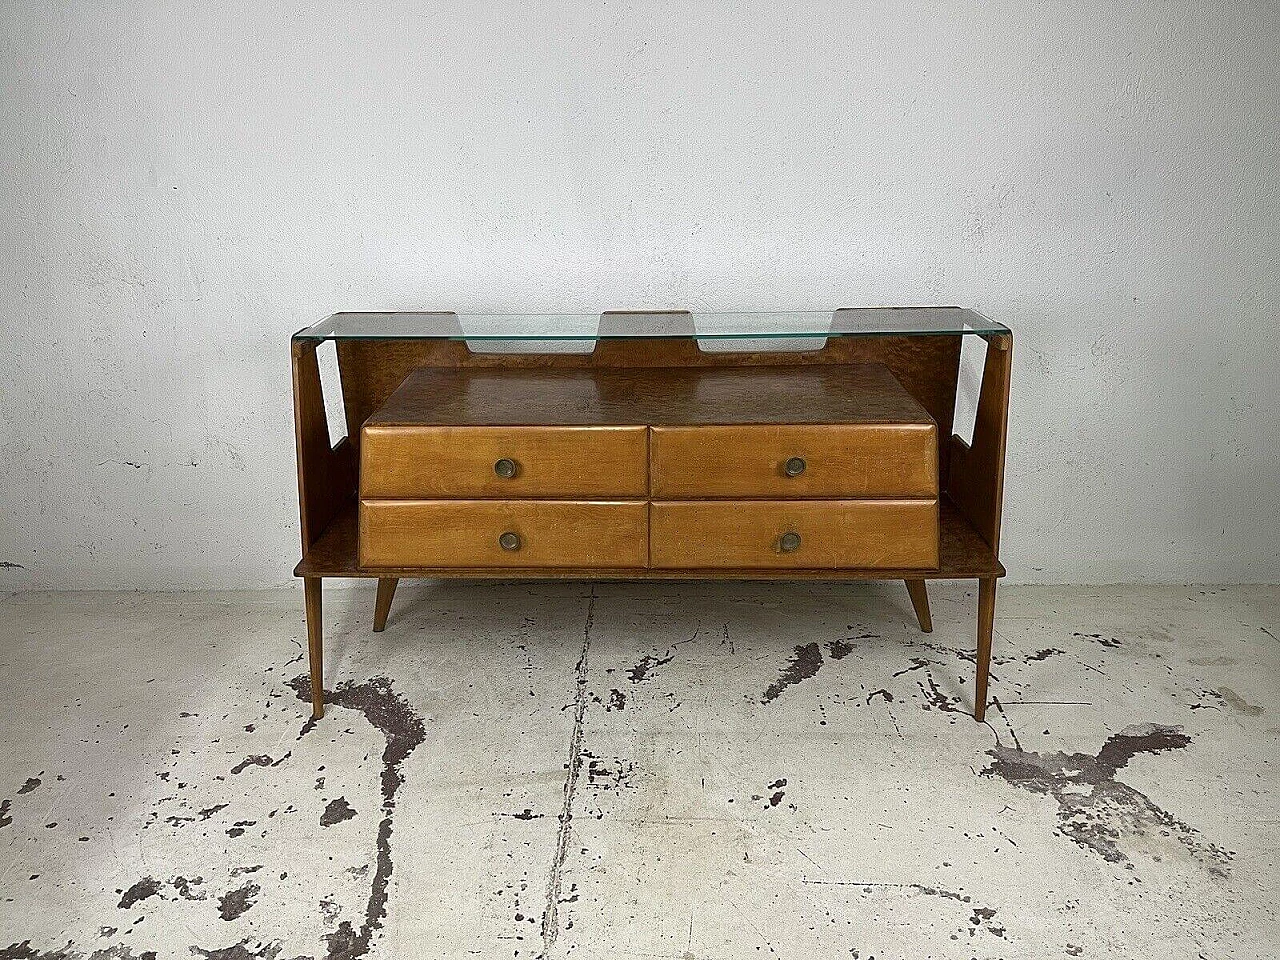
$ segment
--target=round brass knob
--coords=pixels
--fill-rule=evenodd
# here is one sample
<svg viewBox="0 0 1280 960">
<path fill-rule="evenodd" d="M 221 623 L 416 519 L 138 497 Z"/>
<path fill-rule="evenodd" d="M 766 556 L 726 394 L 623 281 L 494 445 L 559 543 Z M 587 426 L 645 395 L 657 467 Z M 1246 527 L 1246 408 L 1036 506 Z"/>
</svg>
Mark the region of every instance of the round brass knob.
<svg viewBox="0 0 1280 960">
<path fill-rule="evenodd" d="M 513 459 L 507 458 L 501 458 L 494 463 L 494 471 L 497 476 L 506 479 L 511 479 L 517 474 L 517 464 Z"/>
<path fill-rule="evenodd" d="M 516 533 L 512 531 L 508 531 L 502 533 L 498 539 L 499 544 L 502 549 L 509 551 L 515 551 L 520 549 L 522 542 L 521 537 Z"/>
<path fill-rule="evenodd" d="M 779 540 L 779 547 L 784 552 L 795 552 L 801 545 L 801 536 L 792 530 L 783 534 Z"/>
<path fill-rule="evenodd" d="M 794 477 L 798 476 L 804 472 L 806 468 L 806 461 L 800 457 L 792 457 L 785 462 L 784 469 L 785 474 L 789 477 Z"/>
</svg>

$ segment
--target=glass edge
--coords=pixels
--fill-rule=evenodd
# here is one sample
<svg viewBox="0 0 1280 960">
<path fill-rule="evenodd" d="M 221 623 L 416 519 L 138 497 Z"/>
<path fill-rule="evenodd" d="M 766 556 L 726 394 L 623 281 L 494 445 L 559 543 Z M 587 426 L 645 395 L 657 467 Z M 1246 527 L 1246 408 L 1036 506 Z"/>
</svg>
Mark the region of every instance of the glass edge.
<svg viewBox="0 0 1280 960">
<path fill-rule="evenodd" d="M 951 305 L 909 305 L 905 306 L 839 308 L 828 311 L 704 311 L 738 316 L 812 313 L 816 315 L 832 316 L 841 310 L 910 310 L 919 309 L 954 310 L 977 317 L 984 323 L 977 325 L 966 323 L 961 327 L 927 330 L 861 330 L 716 332 L 629 334 L 589 335 L 567 334 L 446 334 L 344 333 L 336 329 L 336 318 L 353 313 L 369 316 L 392 316 L 420 312 L 429 315 L 444 313 L 462 317 L 469 315 L 445 311 L 337 311 L 292 334 L 291 341 L 364 340 L 410 340 L 415 339 L 448 341 L 505 342 L 522 341 L 589 342 L 602 340 L 679 339 L 712 340 L 755 339 L 782 339 L 893 336 L 1008 335 L 1012 333 L 1008 326 L 987 316 L 976 309 Z M 568 317 L 576 314 L 517 314 L 512 316 Z M 504 316 L 500 314 L 470 314 L 470 316 Z M 577 314 L 581 316 L 605 316 L 592 314 Z M 689 311 L 694 317 L 698 311 Z"/>
<path fill-rule="evenodd" d="M 1011 334 L 1011 330 L 1003 324 L 993 323 L 990 328 L 923 330 L 829 331 L 755 332 L 672 334 L 655 333 L 630 335 L 486 334 L 443 335 L 378 333 L 362 334 L 314 331 L 314 327 L 303 328 L 292 335 L 291 340 L 424 340 L 488 342 L 589 342 L 605 340 L 683 340 L 817 339 L 863 337 L 908 336 L 986 336 Z"/>
</svg>

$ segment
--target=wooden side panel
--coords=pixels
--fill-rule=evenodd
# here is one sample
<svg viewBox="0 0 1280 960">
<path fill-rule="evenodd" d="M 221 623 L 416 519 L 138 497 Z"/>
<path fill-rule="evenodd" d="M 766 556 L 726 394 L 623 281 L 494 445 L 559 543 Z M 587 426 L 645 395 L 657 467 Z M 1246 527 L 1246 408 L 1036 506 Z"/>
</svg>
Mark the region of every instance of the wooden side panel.
<svg viewBox="0 0 1280 960">
<path fill-rule="evenodd" d="M 870 424 L 862 425 L 669 427 L 653 427 L 651 442 L 652 497 L 676 499 L 702 497 L 783 498 L 938 497 L 937 429 L 933 424 Z M 786 472 L 789 460 L 803 460 L 803 470 L 793 477 Z"/>
<path fill-rule="evenodd" d="M 936 500 L 853 500 L 845 501 L 712 501 L 652 502 L 650 513 L 650 555 L 653 568 L 772 568 L 821 569 L 825 568 L 926 569 L 937 568 L 939 537 L 938 504 Z M 789 534 L 800 537 L 796 548 L 786 551 L 784 537 Z"/>
<path fill-rule="evenodd" d="M 988 338 L 989 345 L 981 383 L 972 446 L 968 445 L 955 436 L 951 436 L 951 454 L 946 486 L 947 494 L 986 542 L 994 554 L 998 556 L 1003 497 L 1003 487 L 1011 374 L 1012 334 Z"/>
<path fill-rule="evenodd" d="M 441 567 L 512 568 L 545 567 L 645 567 L 647 560 L 647 505 L 643 502 L 534 501 L 524 500 L 361 500 L 359 524 L 359 556 L 362 567 Z M 504 534 L 515 535 L 508 549 L 500 541 Z"/>
<path fill-rule="evenodd" d="M 347 437 L 335 447 L 330 446 L 327 420 L 314 342 L 293 341 L 292 350 L 295 432 L 302 544 L 304 553 L 319 539 L 334 518 L 355 497 L 356 475 L 355 450 Z"/>
<path fill-rule="evenodd" d="M 566 498 L 595 499 L 645 497 L 647 490 L 647 428 L 642 427 L 439 427 L 367 425 L 362 437 L 360 491 L 363 498 Z M 509 460 L 515 475 L 506 478 L 496 471 L 498 461 Z"/>
</svg>

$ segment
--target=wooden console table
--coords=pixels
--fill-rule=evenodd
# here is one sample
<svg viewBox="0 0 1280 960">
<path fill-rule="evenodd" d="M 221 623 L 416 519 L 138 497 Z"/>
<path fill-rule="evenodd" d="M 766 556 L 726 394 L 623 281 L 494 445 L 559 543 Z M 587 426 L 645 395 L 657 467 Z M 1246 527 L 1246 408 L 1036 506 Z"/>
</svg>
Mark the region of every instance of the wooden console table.
<svg viewBox="0 0 1280 960">
<path fill-rule="evenodd" d="M 844 309 L 832 312 L 754 314 L 608 313 L 600 317 L 467 317 L 446 313 L 336 314 L 293 336 L 292 359 L 303 558 L 294 573 L 304 579 L 314 717 L 323 716 L 321 585 L 324 577 L 378 578 L 373 630 L 384 629 L 397 582 L 404 577 L 643 579 L 904 579 L 922 631 L 931 631 L 927 579 L 978 579 L 975 718 L 985 715 L 998 560 L 1012 339 L 1009 329 L 960 307 Z M 988 346 L 971 445 L 952 434 L 962 337 L 981 336 Z M 331 446 L 316 349 L 335 340 L 348 436 Z M 529 352 L 529 341 L 578 341 L 590 352 Z M 796 344 L 814 349 L 760 349 L 762 340 Z"/>
</svg>

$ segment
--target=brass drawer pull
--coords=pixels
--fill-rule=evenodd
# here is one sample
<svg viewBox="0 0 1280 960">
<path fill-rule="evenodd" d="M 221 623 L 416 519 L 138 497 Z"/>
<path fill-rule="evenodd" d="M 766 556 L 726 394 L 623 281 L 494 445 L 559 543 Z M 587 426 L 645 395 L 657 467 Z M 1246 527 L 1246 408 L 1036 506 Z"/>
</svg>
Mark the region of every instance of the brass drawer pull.
<svg viewBox="0 0 1280 960">
<path fill-rule="evenodd" d="M 779 539 L 779 546 L 782 552 L 795 552 L 801 547 L 801 536 L 792 530 L 781 535 Z"/>
<path fill-rule="evenodd" d="M 507 458 L 501 458 L 494 463 L 494 471 L 497 476 L 506 479 L 511 479 L 515 477 L 517 472 L 517 463 L 513 459 Z"/>
<path fill-rule="evenodd" d="M 805 470 L 807 465 L 805 460 L 800 457 L 792 457 L 785 462 L 784 469 L 786 476 L 791 477 L 795 477 L 801 475 Z"/>
<path fill-rule="evenodd" d="M 502 549 L 509 551 L 516 551 L 521 548 L 522 542 L 520 535 L 512 531 L 508 531 L 501 534 L 498 541 Z"/>
</svg>

